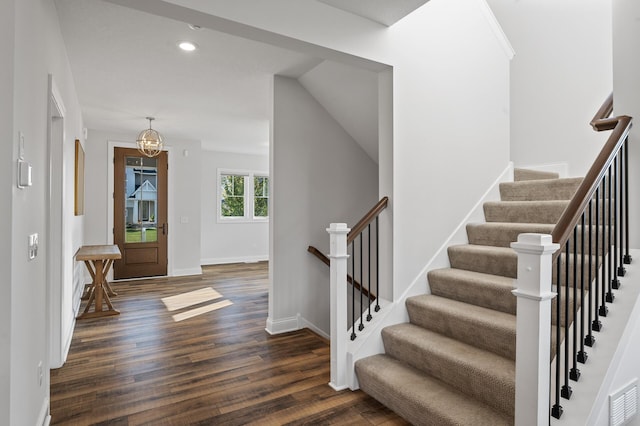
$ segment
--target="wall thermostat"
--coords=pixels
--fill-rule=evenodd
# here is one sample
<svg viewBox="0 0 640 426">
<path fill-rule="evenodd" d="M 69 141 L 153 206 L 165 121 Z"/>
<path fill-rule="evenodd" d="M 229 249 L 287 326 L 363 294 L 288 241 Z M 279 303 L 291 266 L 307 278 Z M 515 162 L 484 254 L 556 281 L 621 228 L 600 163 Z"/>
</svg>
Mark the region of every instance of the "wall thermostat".
<svg viewBox="0 0 640 426">
<path fill-rule="evenodd" d="M 18 188 L 24 188 L 32 186 L 32 168 L 31 164 L 27 162 L 22 160 L 18 160 Z"/>
</svg>

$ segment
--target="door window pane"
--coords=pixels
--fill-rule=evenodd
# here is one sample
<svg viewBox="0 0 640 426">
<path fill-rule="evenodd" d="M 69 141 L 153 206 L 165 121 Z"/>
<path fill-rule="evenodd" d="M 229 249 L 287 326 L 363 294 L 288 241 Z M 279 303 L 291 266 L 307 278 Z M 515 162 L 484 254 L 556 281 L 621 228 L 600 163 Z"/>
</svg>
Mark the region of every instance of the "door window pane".
<svg viewBox="0 0 640 426">
<path fill-rule="evenodd" d="M 135 157 L 126 156 L 125 161 L 125 189 L 124 193 L 125 201 L 125 243 L 157 242 L 157 158 Z"/>
</svg>

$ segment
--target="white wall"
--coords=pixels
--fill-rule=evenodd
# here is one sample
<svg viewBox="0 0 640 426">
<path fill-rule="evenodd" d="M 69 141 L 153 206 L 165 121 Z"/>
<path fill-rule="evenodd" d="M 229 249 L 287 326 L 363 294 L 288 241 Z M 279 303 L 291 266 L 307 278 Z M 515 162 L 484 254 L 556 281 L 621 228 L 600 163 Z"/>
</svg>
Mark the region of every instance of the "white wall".
<svg viewBox="0 0 640 426">
<path fill-rule="evenodd" d="M 15 179 L 15 160 L 14 149 L 16 145 L 13 128 L 14 113 L 13 108 L 14 62 L 8 58 L 14 58 L 14 21 L 15 0 L 0 2 L 0 54 L 3 59 L 0 69 L 0 100 L 0 138 L 6 142 L 0 143 L 0 199 L 5 200 L 12 200 L 12 195 Z M 0 300 L 0 424 L 9 424 L 10 418 L 10 407 L 11 369 L 12 288 L 14 282 L 12 264 L 12 202 L 1 202 L 0 208 L 0 268 L 5 278 L 0 283 L 0 290 L 4 296 Z"/>
<path fill-rule="evenodd" d="M 632 128 L 629 139 L 630 143 L 629 158 L 630 174 L 629 178 L 630 186 L 630 240 L 633 247 L 640 247 L 640 228 L 637 224 L 640 218 L 640 197 L 638 193 L 637 182 L 640 182 L 640 147 L 640 128 L 638 124 L 640 117 L 640 62 L 636 53 L 640 50 L 640 27 L 637 23 L 640 19 L 640 2 L 632 0 L 616 0 L 613 4 L 613 52 L 614 74 L 614 115 L 628 115 L 634 118 L 635 124 Z"/>
<path fill-rule="evenodd" d="M 169 221 L 169 273 L 174 276 L 197 274 L 201 273 L 200 262 L 201 221 L 200 184 L 202 162 L 200 156 L 201 150 L 199 141 L 179 141 L 166 136 L 164 145 L 169 148 Z M 113 241 L 107 226 L 109 216 L 113 214 L 108 208 L 108 191 L 109 141 L 118 142 L 134 142 L 137 135 L 107 133 L 90 129 L 86 145 L 86 166 L 87 173 L 85 183 L 86 192 L 85 199 L 85 244 L 105 244 Z M 187 223 L 181 223 L 181 218 L 186 218 Z M 188 156 L 184 155 L 184 149 L 188 149 Z"/>
<path fill-rule="evenodd" d="M 150 3 L 133 5 L 150 12 L 169 15 L 210 28 L 220 29 L 242 36 L 310 52 L 319 57 L 384 71 L 381 63 L 393 66 L 393 147 L 394 297 L 400 295 L 414 282 L 426 282 L 422 268 L 509 162 L 509 54 L 488 20 L 484 4 L 481 0 L 432 0 L 390 28 L 318 2 L 290 0 L 228 2 L 195 0 L 170 0 L 171 4 L 185 6 L 162 8 Z M 277 174 L 278 163 L 270 169 Z"/>
<path fill-rule="evenodd" d="M 47 163 L 48 73 L 53 74 L 66 110 L 63 152 L 63 173 L 67 202 L 73 199 L 74 140 L 82 136 L 82 122 L 76 94 L 53 2 L 44 0 L 4 1 L 2 7 L 2 64 L 3 112 L 6 106 L 4 96 L 13 97 L 13 115 L 10 127 L 6 127 L 5 121 L 12 113 L 2 114 L 3 147 L 10 150 L 3 157 L 13 165 L 1 168 L 10 170 L 11 176 L 2 180 L 4 189 L 8 183 L 12 189 L 12 195 L 1 209 L 10 208 L 12 214 L 1 217 L 10 220 L 11 231 L 2 236 L 11 236 L 11 254 L 3 253 L 3 259 L 10 259 L 11 266 L 5 270 L 11 275 L 3 299 L 10 300 L 10 305 L 1 310 L 11 318 L 2 318 L 2 349 L 0 353 L 2 384 L 0 407 L 0 423 L 14 425 L 32 425 L 43 420 L 48 411 L 49 382 L 48 335 L 49 314 L 48 299 L 49 292 L 46 265 L 47 254 L 50 249 L 47 239 L 47 211 L 45 202 L 48 189 Z M 73 264 L 71 257 L 82 241 L 82 217 L 73 216 L 73 201 L 70 206 L 64 204 L 65 237 L 65 252 L 54 251 L 54 255 L 64 260 L 66 286 L 70 286 Z M 33 187 L 22 190 L 15 188 L 15 162 L 18 150 L 18 130 L 25 135 L 25 157 L 33 166 Z M 37 257 L 29 262 L 27 255 L 27 235 L 38 232 L 40 240 L 40 248 Z M 43 365 L 44 381 L 39 385 L 37 365 L 41 361 Z M 10 350 L 10 359 L 7 363 L 4 350 Z M 5 392 L 9 382 L 10 396 Z"/>
<path fill-rule="evenodd" d="M 559 2 L 551 0 L 487 0 L 516 52 L 511 67 L 511 158 L 516 166 L 568 163 L 570 176 L 583 176 L 591 165 L 606 140 L 606 136 L 593 131 L 588 124 L 601 104 L 613 89 L 612 81 L 611 0 L 570 0 Z"/>
<path fill-rule="evenodd" d="M 265 155 L 252 155 L 202 150 L 200 156 L 202 163 L 201 190 L 201 261 L 202 265 L 250 261 L 267 260 L 269 256 L 269 222 L 237 223 L 219 223 L 217 219 L 217 169 L 245 170 L 257 172 L 269 172 L 269 157 Z"/>
<path fill-rule="evenodd" d="M 273 296 L 270 300 L 270 314 L 267 327 L 271 333 L 298 327 L 296 317 L 299 313 L 311 326 L 329 334 L 329 269 L 305 250 L 311 245 L 328 254 L 328 236 L 326 229 L 331 222 L 345 222 L 353 226 L 378 200 L 378 181 L 377 166 L 365 152 L 309 93 L 294 79 L 276 76 L 274 80 L 274 105 L 272 126 L 271 159 L 272 198 L 271 203 L 271 237 L 274 255 L 271 260 Z"/>
</svg>

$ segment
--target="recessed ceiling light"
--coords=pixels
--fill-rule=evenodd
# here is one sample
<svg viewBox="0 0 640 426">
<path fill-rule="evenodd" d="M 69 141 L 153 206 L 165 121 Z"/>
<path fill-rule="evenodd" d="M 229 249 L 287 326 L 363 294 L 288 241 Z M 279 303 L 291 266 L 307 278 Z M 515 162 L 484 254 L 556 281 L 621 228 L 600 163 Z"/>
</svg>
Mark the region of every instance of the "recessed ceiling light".
<svg viewBox="0 0 640 426">
<path fill-rule="evenodd" d="M 183 41 L 178 43 L 178 47 L 183 50 L 189 52 L 194 51 L 197 49 L 197 45 L 191 42 L 185 41 Z"/>
</svg>

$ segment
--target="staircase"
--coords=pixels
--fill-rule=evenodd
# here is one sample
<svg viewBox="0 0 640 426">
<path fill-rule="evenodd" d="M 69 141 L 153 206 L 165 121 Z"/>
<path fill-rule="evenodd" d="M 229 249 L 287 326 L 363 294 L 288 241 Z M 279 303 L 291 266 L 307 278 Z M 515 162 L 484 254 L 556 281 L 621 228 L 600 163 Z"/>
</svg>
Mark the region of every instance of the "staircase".
<svg viewBox="0 0 640 426">
<path fill-rule="evenodd" d="M 514 173 L 515 181 L 500 185 L 501 201 L 484 203 L 485 223 L 467 225 L 468 244 L 448 247 L 451 268 L 429 271 L 428 278 L 431 293 L 406 299 L 410 322 L 386 327 L 382 331 L 385 353 L 356 361 L 356 372 L 361 389 L 412 423 L 419 425 L 512 425 L 514 420 L 515 390 L 516 298 L 511 294 L 517 269 L 517 255 L 510 247 L 520 233 L 530 232 L 550 234 L 572 196 L 581 182 L 581 178 L 559 179 L 556 174 L 516 169 Z"/>
</svg>

